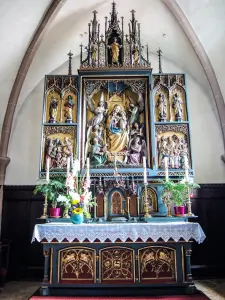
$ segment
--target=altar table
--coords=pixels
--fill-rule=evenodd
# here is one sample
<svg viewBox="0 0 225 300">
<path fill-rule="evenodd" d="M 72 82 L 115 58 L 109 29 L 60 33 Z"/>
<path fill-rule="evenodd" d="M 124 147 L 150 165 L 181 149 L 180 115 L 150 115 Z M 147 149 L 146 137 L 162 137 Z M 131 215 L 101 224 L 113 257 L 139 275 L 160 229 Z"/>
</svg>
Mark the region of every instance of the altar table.
<svg viewBox="0 0 225 300">
<path fill-rule="evenodd" d="M 96 223 L 76 225 L 69 223 L 59 223 L 37 224 L 34 229 L 32 241 L 36 240 L 43 244 L 43 248 L 45 260 L 44 277 L 41 287 L 42 295 L 59 294 L 76 295 L 81 288 L 94 288 L 95 292 L 103 288 L 112 291 L 121 288 L 125 289 L 129 288 L 147 288 L 149 294 L 156 288 L 171 287 L 184 288 L 188 291 L 195 289 L 192 279 L 190 262 L 191 250 L 191 244 L 194 239 L 198 244 L 204 241 L 205 235 L 201 227 L 198 223 L 181 222 L 152 222 L 150 223 L 112 223 L 96 224 Z"/>
</svg>

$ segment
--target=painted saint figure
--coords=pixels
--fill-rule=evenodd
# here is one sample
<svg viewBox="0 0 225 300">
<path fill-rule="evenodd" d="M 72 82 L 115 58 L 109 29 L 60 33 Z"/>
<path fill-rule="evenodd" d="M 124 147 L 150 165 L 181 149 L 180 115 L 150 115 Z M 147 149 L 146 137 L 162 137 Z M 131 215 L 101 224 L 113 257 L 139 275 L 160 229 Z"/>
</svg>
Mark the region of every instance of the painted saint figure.
<svg viewBox="0 0 225 300">
<path fill-rule="evenodd" d="M 50 101 L 49 112 L 50 120 L 49 118 L 49 123 L 56 123 L 57 117 L 58 105 L 58 101 L 55 96 L 52 96 Z"/>
<path fill-rule="evenodd" d="M 175 116 L 175 120 L 178 121 L 182 121 L 183 107 L 183 102 L 181 98 L 178 94 L 179 93 L 175 93 L 174 97 L 172 98 L 174 98 L 173 105 Z"/>
<path fill-rule="evenodd" d="M 120 49 L 122 46 L 117 42 L 117 38 L 114 38 L 114 39 L 113 43 L 109 46 L 107 47 L 110 49 L 111 49 L 112 64 L 119 64 L 119 53 Z"/>
<path fill-rule="evenodd" d="M 97 41 L 94 41 L 91 46 L 91 62 L 93 66 L 95 66 L 97 62 L 97 56 L 98 46 L 96 42 Z"/>
<path fill-rule="evenodd" d="M 167 118 L 167 105 L 166 100 L 164 95 L 160 93 L 156 104 L 156 108 L 158 109 L 158 118 L 160 122 L 165 122 Z"/>
<path fill-rule="evenodd" d="M 101 146 L 98 142 L 98 140 L 97 138 L 93 138 L 91 149 L 91 154 L 90 152 L 91 160 L 91 164 L 94 166 L 99 166 L 104 164 L 107 158 L 106 155 L 106 148 Z"/>
<path fill-rule="evenodd" d="M 73 110 L 74 104 L 73 97 L 70 95 L 69 95 L 65 103 L 65 115 L 64 113 L 65 119 L 65 123 L 73 123 Z"/>
</svg>

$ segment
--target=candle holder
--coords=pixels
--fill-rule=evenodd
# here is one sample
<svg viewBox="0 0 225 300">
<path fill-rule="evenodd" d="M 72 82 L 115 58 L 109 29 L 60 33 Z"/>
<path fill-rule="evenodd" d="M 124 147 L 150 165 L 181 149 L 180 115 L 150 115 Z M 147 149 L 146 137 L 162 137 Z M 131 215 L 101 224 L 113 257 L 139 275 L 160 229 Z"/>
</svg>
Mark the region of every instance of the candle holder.
<svg viewBox="0 0 225 300">
<path fill-rule="evenodd" d="M 194 216 L 193 212 L 192 214 L 191 201 L 190 196 L 189 194 L 187 203 L 188 211 L 187 215 L 190 216 Z"/>
<path fill-rule="evenodd" d="M 171 203 L 169 202 L 167 202 L 167 217 L 172 217 L 171 212 Z"/>
<path fill-rule="evenodd" d="M 144 213 L 145 213 L 144 216 L 146 220 L 147 220 L 147 219 L 152 217 L 149 213 L 148 205 L 147 196 L 147 184 L 145 184 L 145 198 Z"/>
<path fill-rule="evenodd" d="M 47 212 L 48 205 L 47 198 L 46 196 L 45 199 L 43 206 L 43 215 L 39 218 L 44 219 L 46 219 L 48 217 Z"/>
</svg>

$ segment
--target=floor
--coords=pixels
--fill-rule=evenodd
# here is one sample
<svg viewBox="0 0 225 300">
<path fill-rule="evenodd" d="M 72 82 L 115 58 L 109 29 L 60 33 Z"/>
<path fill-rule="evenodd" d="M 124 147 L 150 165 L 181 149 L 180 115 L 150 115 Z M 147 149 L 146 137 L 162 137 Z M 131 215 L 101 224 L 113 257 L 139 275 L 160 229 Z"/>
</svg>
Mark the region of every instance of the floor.
<svg viewBox="0 0 225 300">
<path fill-rule="evenodd" d="M 32 282 L 17 281 L 13 282 L 10 282 L 6 284 L 4 289 L 2 293 L 0 293 L 0 299 L 3 300 L 28 300 L 31 295 L 37 290 L 39 286 L 39 282 Z M 195 283 L 196 287 L 200 290 L 212 300 L 225 300 L 225 279 L 216 279 L 214 280 L 203 280 L 195 281 Z"/>
</svg>

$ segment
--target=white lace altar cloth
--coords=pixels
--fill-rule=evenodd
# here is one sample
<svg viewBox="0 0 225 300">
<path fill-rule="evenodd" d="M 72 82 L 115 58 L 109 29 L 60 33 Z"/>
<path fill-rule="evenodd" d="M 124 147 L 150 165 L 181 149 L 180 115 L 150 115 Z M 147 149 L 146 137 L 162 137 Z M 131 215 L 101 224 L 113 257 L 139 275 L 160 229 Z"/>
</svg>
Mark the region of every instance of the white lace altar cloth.
<svg viewBox="0 0 225 300">
<path fill-rule="evenodd" d="M 134 242 L 140 238 L 145 243 L 149 238 L 155 242 L 161 239 L 166 242 L 171 239 L 177 242 L 181 239 L 185 240 L 187 242 L 193 239 L 198 243 L 202 243 L 205 239 L 205 235 L 201 227 L 198 223 L 180 222 L 166 222 L 154 223 L 150 223 L 127 223 L 117 224 L 113 223 L 101 224 L 81 224 L 79 225 L 60 223 L 37 224 L 34 229 L 32 241 L 36 240 L 40 242 L 45 239 L 49 242 L 53 241 L 55 238 L 58 242 L 62 242 L 65 238 L 69 242 L 76 240 L 82 242 L 87 239 L 90 242 L 94 242 L 97 238 L 101 242 L 109 241 L 114 242 L 119 238 L 123 243 L 128 239 Z"/>
</svg>

